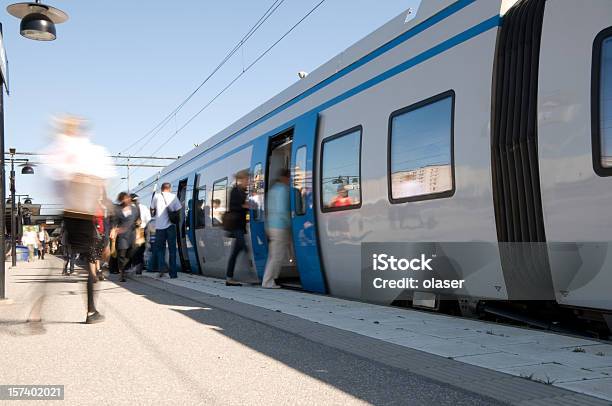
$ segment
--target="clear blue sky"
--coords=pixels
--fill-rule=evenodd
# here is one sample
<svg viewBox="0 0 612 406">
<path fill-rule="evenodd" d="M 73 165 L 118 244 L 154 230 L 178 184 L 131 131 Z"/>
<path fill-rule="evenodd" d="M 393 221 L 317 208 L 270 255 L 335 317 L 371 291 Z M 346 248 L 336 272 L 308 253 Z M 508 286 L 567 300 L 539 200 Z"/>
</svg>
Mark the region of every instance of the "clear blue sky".
<svg viewBox="0 0 612 406">
<path fill-rule="evenodd" d="M 274 1 L 270 0 L 199 1 L 117 0 L 80 1 L 48 0 L 49 4 L 59 7 L 71 16 L 68 22 L 57 27 L 58 40 L 48 43 L 31 41 L 19 36 L 19 21 L 4 11 L 9 2 L 2 2 L 0 12 L 10 69 L 11 96 L 5 99 L 6 129 L 6 148 L 15 147 L 18 151 L 39 152 L 50 139 L 50 116 L 67 112 L 90 119 L 95 142 L 105 145 L 112 153 L 120 152 L 152 128 L 180 103 L 212 70 Z M 421 0 L 327 0 L 321 7 L 161 151 L 157 155 L 171 156 L 183 154 L 298 80 L 297 71 L 311 71 L 408 8 L 416 9 Z M 243 62 L 246 66 L 313 7 L 320 0 L 287 0 L 245 46 L 191 101 L 168 127 L 138 153 L 148 155 L 242 70 Z M 41 175 L 25 176 L 17 173 L 17 192 L 30 194 L 39 203 L 51 203 L 56 200 Z M 140 168 L 133 173 L 132 186 L 155 171 Z"/>
</svg>

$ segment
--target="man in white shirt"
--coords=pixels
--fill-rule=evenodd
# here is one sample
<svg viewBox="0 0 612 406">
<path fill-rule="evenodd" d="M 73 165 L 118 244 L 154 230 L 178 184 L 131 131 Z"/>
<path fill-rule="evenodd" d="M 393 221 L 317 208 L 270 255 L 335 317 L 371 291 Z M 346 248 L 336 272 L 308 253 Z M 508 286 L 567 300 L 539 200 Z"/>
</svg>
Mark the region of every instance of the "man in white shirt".
<svg viewBox="0 0 612 406">
<path fill-rule="evenodd" d="M 48 243 L 49 237 L 48 233 L 45 229 L 45 225 L 41 223 L 40 230 L 37 234 L 39 244 L 38 245 L 39 248 L 38 253 L 38 258 L 44 260 L 44 257 L 46 249 L 46 244 Z"/>
<path fill-rule="evenodd" d="M 154 252 L 158 259 L 157 264 L 159 271 L 159 276 L 162 277 L 164 272 L 163 269 L 166 262 L 165 260 L 166 242 L 168 246 L 169 258 L 168 270 L 171 278 L 177 278 L 176 258 L 177 242 L 176 228 L 175 224 L 171 223 L 168 212 L 169 210 L 174 212 L 182 209 L 182 205 L 173 193 L 171 193 L 171 183 L 163 183 L 161 187 L 161 192 L 155 194 L 152 204 L 155 214 L 156 233 L 155 238 L 156 242 Z"/>
</svg>

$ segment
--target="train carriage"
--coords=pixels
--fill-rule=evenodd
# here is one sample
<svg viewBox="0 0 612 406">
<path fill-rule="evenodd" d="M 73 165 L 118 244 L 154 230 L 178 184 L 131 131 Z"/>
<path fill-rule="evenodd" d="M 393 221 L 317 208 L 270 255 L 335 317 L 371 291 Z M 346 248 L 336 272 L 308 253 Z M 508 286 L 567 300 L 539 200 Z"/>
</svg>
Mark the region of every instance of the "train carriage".
<svg viewBox="0 0 612 406">
<path fill-rule="evenodd" d="M 221 225 L 236 171 L 250 170 L 249 258 L 238 264 L 238 273 L 256 272 L 261 278 L 268 253 L 265 231 L 265 194 L 281 168 L 291 169 L 292 252 L 287 256 L 281 277 L 284 283 L 309 291 L 351 298 L 361 297 L 361 244 L 365 242 L 479 242 L 477 256 L 468 256 L 460 249 L 447 251 L 467 285 L 457 298 L 467 313 L 483 302 L 536 299 L 547 306 L 566 308 L 591 321 L 612 324 L 612 271 L 608 251 L 612 217 L 606 215 L 607 177 L 612 174 L 612 85 L 612 2 L 605 0 L 424 0 L 415 16 L 405 12 L 316 70 L 138 186 L 144 203 L 162 182 L 171 182 L 184 206 L 179 242 L 179 256 L 184 270 L 223 278 L 231 244 Z M 474 267 L 474 257 L 488 259 Z M 579 264 L 568 270 L 568 262 Z"/>
</svg>

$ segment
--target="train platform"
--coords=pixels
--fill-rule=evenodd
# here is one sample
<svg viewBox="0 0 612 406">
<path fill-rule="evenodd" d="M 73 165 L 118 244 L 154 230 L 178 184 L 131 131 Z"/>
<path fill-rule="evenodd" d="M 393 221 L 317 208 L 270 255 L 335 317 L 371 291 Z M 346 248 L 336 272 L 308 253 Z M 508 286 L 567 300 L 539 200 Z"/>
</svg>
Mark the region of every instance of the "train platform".
<svg viewBox="0 0 612 406">
<path fill-rule="evenodd" d="M 165 289 L 132 280 L 121 284 L 113 280 L 96 283 L 97 307 L 105 317 L 104 323 L 85 325 L 85 271 L 73 276 L 61 276 L 62 261 L 50 256 L 46 261 L 21 264 L 7 271 L 7 292 L 10 300 L 0 302 L 0 404 L 8 404 L 6 386 L 62 385 L 62 404 L 71 405 L 335 405 L 393 405 L 488 406 L 505 404 L 491 397 L 402 369 L 322 343 L 323 338 L 335 342 L 350 342 L 356 349 L 360 339 L 350 338 L 346 332 L 339 338 L 336 328 L 322 333 L 323 326 L 298 318 L 290 325 L 295 329 L 317 335 L 317 340 L 287 331 L 286 315 L 183 288 L 160 283 Z M 21 400 L 18 404 L 55 403 L 36 400 Z M 390 353 L 405 357 L 394 349 L 385 349 Z M 412 364 L 422 361 L 412 357 Z M 284 329 L 275 326 L 283 321 Z"/>
<path fill-rule="evenodd" d="M 292 331 L 293 320 L 299 319 L 374 340 L 362 355 L 376 356 L 399 367 L 418 370 L 428 376 L 513 403 L 517 401 L 510 387 L 521 387 L 528 383 L 539 385 L 525 390 L 526 401 L 535 393 L 550 394 L 552 389 L 566 390 L 550 396 L 563 398 L 574 392 L 604 400 L 607 405 L 612 399 L 612 344 L 608 342 L 531 329 L 455 317 L 423 311 L 382 306 L 285 289 L 277 290 L 263 289 L 257 286 L 227 287 L 223 280 L 196 275 L 180 274 L 178 279 L 160 278 L 153 272 L 134 277 L 139 281 L 192 297 L 204 294 L 231 302 L 233 308 L 239 304 L 263 309 L 290 317 L 275 323 L 280 327 L 302 335 L 305 331 Z M 416 365 L 396 354 L 377 350 L 382 342 L 410 350 L 417 354 L 437 356 L 430 359 L 422 357 Z M 252 312 L 248 306 L 235 310 L 247 318 Z M 434 365 L 444 364 L 442 368 L 423 368 L 424 358 Z M 343 346 L 344 343 L 326 342 L 331 345 Z M 545 396 L 542 404 L 551 399 Z"/>
<path fill-rule="evenodd" d="M 64 403 L 69 404 L 130 404 L 293 404 L 319 404 L 502 405 L 611 405 L 609 394 L 610 346 L 605 343 L 404 309 L 397 309 L 289 290 L 264 290 L 254 286 L 226 287 L 221 280 L 180 273 L 179 279 L 158 278 L 156 274 L 133 275 L 126 283 L 118 283 L 116 276 L 96 284 L 97 306 L 107 319 L 101 324 L 85 325 L 85 271 L 71 277 L 61 275 L 62 260 L 50 256 L 47 260 L 7 267 L 8 301 L 0 301 L 0 385 L 64 384 Z"/>
</svg>

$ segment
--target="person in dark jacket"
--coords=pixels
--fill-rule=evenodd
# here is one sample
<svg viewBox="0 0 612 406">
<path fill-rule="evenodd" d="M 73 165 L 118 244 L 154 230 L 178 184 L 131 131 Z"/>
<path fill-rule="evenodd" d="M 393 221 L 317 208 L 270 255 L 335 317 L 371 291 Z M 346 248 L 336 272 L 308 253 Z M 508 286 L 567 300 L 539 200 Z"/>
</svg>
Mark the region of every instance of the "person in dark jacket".
<svg viewBox="0 0 612 406">
<path fill-rule="evenodd" d="M 240 171 L 235 175 L 236 179 L 236 184 L 232 189 L 230 193 L 229 206 L 229 211 L 224 217 L 224 222 L 228 221 L 230 224 L 224 224 L 224 228 L 229 231 L 229 235 L 235 239 L 227 266 L 226 281 L 226 286 L 241 286 L 241 283 L 234 280 L 234 271 L 237 258 L 241 251 L 247 252 L 247 248 L 245 239 L 246 229 L 246 218 L 249 206 L 247 200 L 248 171 Z"/>
<path fill-rule="evenodd" d="M 125 192 L 121 192 L 117 199 L 119 203 L 114 221 L 114 226 L 117 227 L 116 245 L 118 266 L 121 277 L 119 282 L 125 282 L 125 272 L 130 261 L 133 246 L 135 242 L 136 230 L 139 224 L 140 214 L 138 207 L 132 204 L 131 196 Z"/>
</svg>

